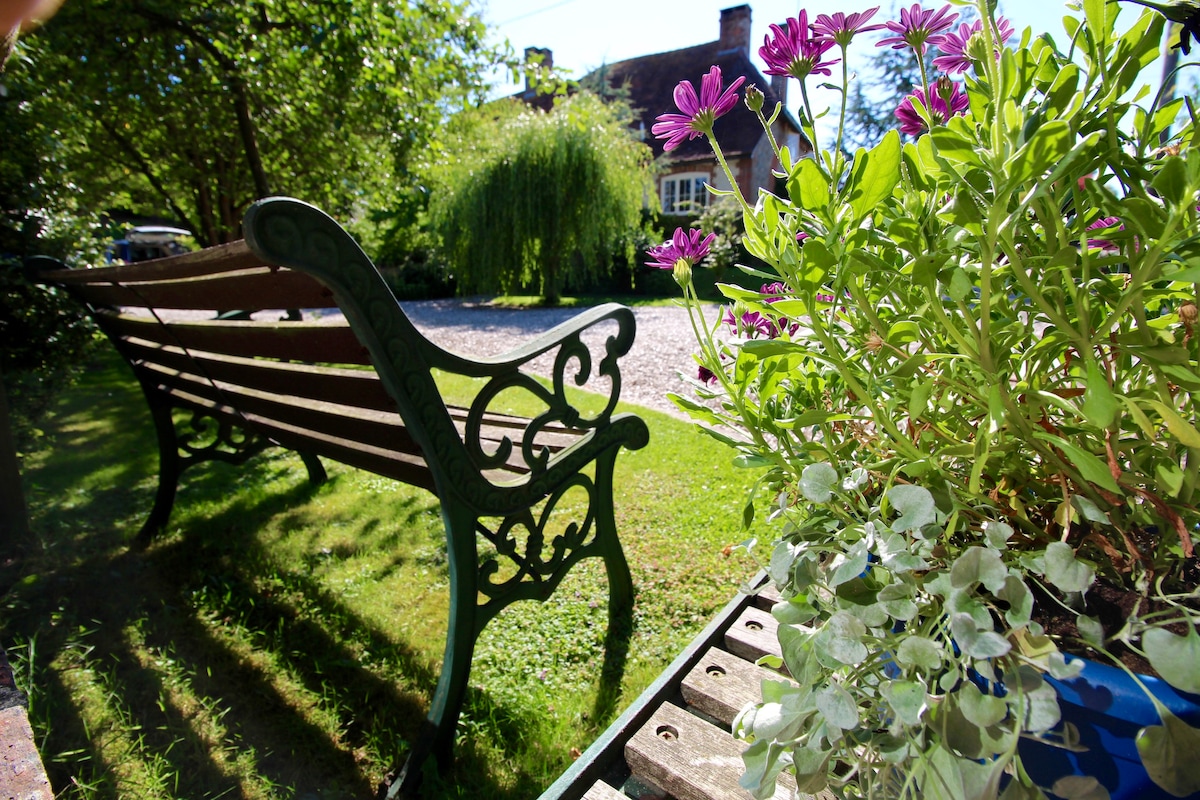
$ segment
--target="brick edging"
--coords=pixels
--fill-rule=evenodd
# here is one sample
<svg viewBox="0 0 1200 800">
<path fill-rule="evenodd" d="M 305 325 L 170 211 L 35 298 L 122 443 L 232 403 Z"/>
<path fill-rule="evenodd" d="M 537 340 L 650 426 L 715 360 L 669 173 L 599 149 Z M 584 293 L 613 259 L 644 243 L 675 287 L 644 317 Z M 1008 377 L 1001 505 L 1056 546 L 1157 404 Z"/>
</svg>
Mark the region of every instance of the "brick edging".
<svg viewBox="0 0 1200 800">
<path fill-rule="evenodd" d="M 33 732 L 27 716 L 28 696 L 17 687 L 5 651 L 0 646 L 0 800 L 53 800 L 53 792 L 34 742 Z"/>
</svg>

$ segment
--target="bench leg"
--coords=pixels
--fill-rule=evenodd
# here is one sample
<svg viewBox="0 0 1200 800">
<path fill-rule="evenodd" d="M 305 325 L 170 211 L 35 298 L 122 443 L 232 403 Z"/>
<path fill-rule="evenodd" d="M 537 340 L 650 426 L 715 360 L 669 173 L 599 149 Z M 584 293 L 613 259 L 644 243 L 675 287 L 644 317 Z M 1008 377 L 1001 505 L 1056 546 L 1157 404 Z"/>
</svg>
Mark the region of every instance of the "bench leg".
<svg viewBox="0 0 1200 800">
<path fill-rule="evenodd" d="M 322 486 L 328 479 L 327 474 L 319 457 L 315 454 L 309 451 L 299 451 L 299 454 L 306 468 L 310 483 L 314 486 Z"/>
<path fill-rule="evenodd" d="M 154 401 L 148 390 L 146 394 L 159 445 L 159 475 L 154 504 L 149 516 L 136 537 L 135 546 L 144 547 L 165 527 L 173 508 L 181 467 L 178 443 L 171 408 L 166 405 Z"/>
<path fill-rule="evenodd" d="M 442 512 L 447 531 L 450 584 L 450 607 L 448 631 L 441 672 L 428 715 L 401 771 L 385 793 L 387 799 L 416 797 L 424 765 L 432 755 L 440 772 L 445 773 L 451 769 L 456 728 L 467 690 L 473 652 L 480 629 L 478 609 L 475 534 L 476 516 L 463 508 L 448 508 L 449 503 L 443 503 Z"/>
</svg>

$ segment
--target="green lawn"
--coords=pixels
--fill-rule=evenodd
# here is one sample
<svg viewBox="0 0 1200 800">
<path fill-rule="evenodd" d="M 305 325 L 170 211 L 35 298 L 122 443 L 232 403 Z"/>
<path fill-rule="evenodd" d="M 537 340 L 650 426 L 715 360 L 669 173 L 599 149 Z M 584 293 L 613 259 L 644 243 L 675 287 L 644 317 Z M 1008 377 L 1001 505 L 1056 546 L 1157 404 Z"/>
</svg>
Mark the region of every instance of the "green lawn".
<svg viewBox="0 0 1200 800">
<path fill-rule="evenodd" d="M 56 408 L 42 447 L 25 458 L 25 483 L 37 542 L 33 556 L 0 564 L 0 637 L 30 698 L 38 743 L 58 798 L 368 798 L 416 733 L 439 673 L 448 599 L 445 551 L 436 498 L 420 490 L 328 462 L 329 484 L 311 488 L 299 457 L 273 450 L 240 467 L 210 463 L 187 473 L 168 532 L 142 554 L 126 548 L 152 504 L 157 447 L 140 392 L 124 366 L 106 350 Z M 606 615 L 606 585 L 601 562 L 584 562 L 547 604 L 523 603 L 504 612 L 484 633 L 478 649 L 453 774 L 425 787 L 428 797 L 534 798 L 670 660 L 755 570 L 747 557 L 722 550 L 745 539 L 740 511 L 751 476 L 732 468 L 727 450 L 673 417 L 645 411 L 652 444 L 618 458 L 616 516 L 638 592 L 633 639 L 617 709 L 596 710 Z"/>
</svg>

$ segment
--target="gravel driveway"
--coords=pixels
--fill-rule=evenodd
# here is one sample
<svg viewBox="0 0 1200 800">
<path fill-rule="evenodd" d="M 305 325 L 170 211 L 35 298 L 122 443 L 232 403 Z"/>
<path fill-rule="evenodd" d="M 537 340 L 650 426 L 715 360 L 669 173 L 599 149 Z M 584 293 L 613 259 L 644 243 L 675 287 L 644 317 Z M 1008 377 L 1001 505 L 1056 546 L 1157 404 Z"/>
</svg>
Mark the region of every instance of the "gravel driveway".
<svg viewBox="0 0 1200 800">
<path fill-rule="evenodd" d="M 579 313 L 581 309 L 509 309 L 489 307 L 470 300 L 403 301 L 402 307 L 422 333 L 440 346 L 465 355 L 482 356 L 497 355 L 513 348 Z M 692 355 L 696 350 L 695 340 L 685 310 L 677 305 L 634 308 L 637 330 L 633 348 L 620 360 L 622 380 L 621 400 L 687 418 L 666 396 L 667 392 L 688 393 L 688 387 L 679 377 L 680 372 L 694 376 L 696 368 Z M 542 356 L 531 365 L 533 371 L 546 376 L 552 371 L 552 360 Z"/>
</svg>

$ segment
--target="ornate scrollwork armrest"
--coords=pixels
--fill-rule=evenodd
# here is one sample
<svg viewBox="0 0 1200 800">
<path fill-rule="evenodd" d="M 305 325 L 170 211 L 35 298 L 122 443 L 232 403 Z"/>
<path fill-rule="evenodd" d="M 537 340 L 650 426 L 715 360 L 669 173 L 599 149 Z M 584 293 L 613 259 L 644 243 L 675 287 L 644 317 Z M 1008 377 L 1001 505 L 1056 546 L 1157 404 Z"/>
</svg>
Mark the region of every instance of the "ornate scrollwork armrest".
<svg viewBox="0 0 1200 800">
<path fill-rule="evenodd" d="M 499 394 L 515 389 L 531 394 L 545 404 L 545 411 L 534 418 L 520 436 L 522 459 L 534 474 L 545 471 L 551 456 L 549 449 L 538 444 L 538 438 L 550 425 L 562 425 L 575 430 L 597 430 L 608 426 L 620 396 L 621 380 L 618 359 L 630 350 L 635 337 L 635 320 L 631 309 L 612 302 L 586 311 L 506 353 L 494 357 L 467 359 L 440 348 L 428 359 L 434 366 L 470 377 L 487 378 L 487 383 L 473 400 L 468 416 L 464 442 L 481 467 L 499 466 L 509 460 L 514 443 L 506 438 L 489 452 L 484 451 L 482 431 L 486 412 Z M 566 397 L 568 382 L 583 388 L 593 377 L 608 381 L 605 407 L 595 416 L 584 416 Z M 531 361 L 546 354 L 554 354 L 554 364 L 548 388 L 527 370 Z M 584 342 L 584 335 L 597 326 L 610 321 L 616 323 L 616 331 L 604 338 L 602 344 Z M 602 347 L 603 353 L 597 364 L 592 352 Z"/>
</svg>

